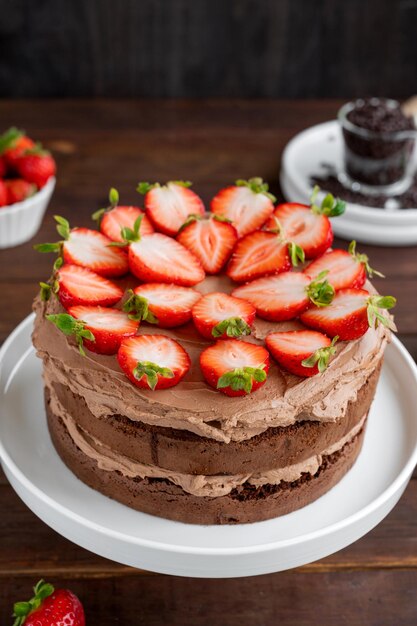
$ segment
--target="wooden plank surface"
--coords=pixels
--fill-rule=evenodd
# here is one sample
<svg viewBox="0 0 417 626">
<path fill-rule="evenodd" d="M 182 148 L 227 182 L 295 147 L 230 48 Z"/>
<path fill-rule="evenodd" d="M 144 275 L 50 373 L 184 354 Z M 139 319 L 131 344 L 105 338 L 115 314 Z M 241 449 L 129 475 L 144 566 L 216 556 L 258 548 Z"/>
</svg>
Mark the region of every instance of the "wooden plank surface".
<svg viewBox="0 0 417 626">
<path fill-rule="evenodd" d="M 26 595 L 31 583 L 43 575 L 60 584 L 69 584 L 83 599 L 91 624 L 202 625 L 217 623 L 223 626 L 293 624 L 358 624 L 411 626 L 417 622 L 417 597 L 413 590 L 417 583 L 417 481 L 413 479 L 400 502 L 386 520 L 360 541 L 332 556 L 293 571 L 249 579 L 218 581 L 184 579 L 145 573 L 103 559 L 70 543 L 42 523 L 24 506 L 0 472 L 0 620 L 6 624 L 9 607 L 17 599 Z M 221 186 L 240 176 L 263 175 L 278 194 L 279 157 L 285 144 L 294 133 L 308 125 L 332 118 L 340 102 L 328 101 L 306 103 L 269 101 L 151 102 L 120 101 L 0 102 L 0 128 L 18 123 L 56 152 L 59 169 L 58 185 L 40 233 L 29 243 L 0 253 L 0 341 L 4 339 L 14 326 L 29 313 L 37 282 L 47 277 L 53 260 L 32 250 L 33 241 L 55 240 L 53 214 L 65 214 L 74 224 L 89 225 L 90 214 L 104 203 L 109 186 L 117 186 L 125 203 L 137 201 L 135 183 L 144 179 L 190 178 L 206 201 Z M 383 248 L 359 246 L 371 256 L 373 265 L 387 275 L 383 290 L 396 295 L 399 301 L 396 316 L 401 338 L 416 357 L 417 353 L 417 321 L 413 296 L 417 291 L 416 248 Z"/>
</svg>

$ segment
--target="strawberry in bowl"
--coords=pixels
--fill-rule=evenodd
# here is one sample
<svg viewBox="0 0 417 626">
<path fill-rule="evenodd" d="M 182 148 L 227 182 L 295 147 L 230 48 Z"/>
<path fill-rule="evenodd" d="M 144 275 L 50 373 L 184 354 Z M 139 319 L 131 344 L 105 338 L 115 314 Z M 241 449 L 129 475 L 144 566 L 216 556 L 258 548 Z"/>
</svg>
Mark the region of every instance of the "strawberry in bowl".
<svg viewBox="0 0 417 626">
<path fill-rule="evenodd" d="M 16 246 L 32 238 L 38 230 L 55 186 L 56 163 L 51 154 L 42 148 L 41 144 L 36 143 L 21 130 L 12 127 L 0 136 L 0 248 L 6 248 Z"/>
</svg>

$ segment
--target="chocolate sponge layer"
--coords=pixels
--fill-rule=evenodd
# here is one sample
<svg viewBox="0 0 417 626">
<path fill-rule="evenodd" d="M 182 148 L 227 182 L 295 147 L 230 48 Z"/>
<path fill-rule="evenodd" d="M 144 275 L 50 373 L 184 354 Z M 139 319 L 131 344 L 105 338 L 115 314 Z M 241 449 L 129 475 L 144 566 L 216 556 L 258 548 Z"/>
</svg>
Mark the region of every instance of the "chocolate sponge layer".
<svg viewBox="0 0 417 626">
<path fill-rule="evenodd" d="M 225 443 L 202 437 L 186 431 L 148 425 L 140 422 L 134 422 L 122 415 L 112 415 L 97 419 L 89 410 L 83 398 L 74 394 L 63 385 L 55 384 L 53 390 L 62 404 L 80 427 L 115 451 L 142 463 L 189 474 L 235 474 L 249 472 L 259 472 L 295 464 L 323 451 L 343 438 L 368 412 L 374 396 L 380 372 L 379 366 L 371 375 L 359 391 L 355 402 L 350 402 L 344 417 L 336 422 L 301 421 L 287 427 L 270 428 L 263 433 L 245 441 Z M 48 390 L 46 390 L 46 402 L 47 408 L 49 401 Z"/>
<path fill-rule="evenodd" d="M 56 449 L 62 459 L 78 478 L 94 489 L 134 509 L 168 519 L 197 524 L 227 524 L 257 522 L 289 513 L 312 502 L 325 493 L 338 482 L 354 463 L 361 449 L 364 433 L 364 427 L 354 439 L 332 455 L 324 456 L 322 463 L 315 475 L 305 474 L 297 481 L 290 483 L 282 482 L 278 485 L 266 485 L 255 487 L 247 483 L 235 489 L 228 495 L 214 498 L 193 496 L 187 493 L 181 488 L 164 479 L 151 479 L 129 478 L 116 471 L 108 471 L 100 469 L 95 462 L 83 453 L 73 441 L 60 417 L 53 414 L 48 406 L 47 411 L 49 431 Z"/>
</svg>

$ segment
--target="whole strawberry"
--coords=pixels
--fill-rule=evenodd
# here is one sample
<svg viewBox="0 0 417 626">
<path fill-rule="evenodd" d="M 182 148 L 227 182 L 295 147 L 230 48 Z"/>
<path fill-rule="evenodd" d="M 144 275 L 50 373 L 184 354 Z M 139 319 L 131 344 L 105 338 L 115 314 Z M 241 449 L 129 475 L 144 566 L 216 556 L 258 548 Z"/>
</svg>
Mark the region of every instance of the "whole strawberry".
<svg viewBox="0 0 417 626">
<path fill-rule="evenodd" d="M 42 149 L 41 145 L 38 145 L 31 149 L 24 151 L 20 158 L 17 161 L 16 165 L 18 172 L 22 178 L 29 182 L 34 184 L 40 189 L 44 187 L 50 177 L 54 176 L 56 171 L 56 165 L 54 160 L 50 153 Z"/>
<path fill-rule="evenodd" d="M 11 127 L 0 136 L 0 153 L 4 162 L 6 169 L 9 170 L 15 171 L 16 167 L 17 161 L 25 151 L 34 148 L 35 144 L 25 133 L 25 131 L 12 127 Z"/>
<path fill-rule="evenodd" d="M 8 204 L 13 204 L 24 200 L 33 195 L 36 191 L 36 187 L 34 184 L 22 179 L 9 179 L 4 181 L 7 188 L 8 198 Z"/>
<path fill-rule="evenodd" d="M 27 602 L 19 602 L 15 603 L 13 616 L 15 619 L 13 626 L 60 626 L 85 626 L 85 614 L 80 600 L 70 591 L 66 589 L 61 589 L 55 590 L 52 585 L 42 580 L 40 580 L 34 588 L 34 597 Z"/>
<path fill-rule="evenodd" d="M 4 181 L 0 179 L 0 207 L 7 205 L 8 201 L 8 193 L 7 188 Z"/>
</svg>

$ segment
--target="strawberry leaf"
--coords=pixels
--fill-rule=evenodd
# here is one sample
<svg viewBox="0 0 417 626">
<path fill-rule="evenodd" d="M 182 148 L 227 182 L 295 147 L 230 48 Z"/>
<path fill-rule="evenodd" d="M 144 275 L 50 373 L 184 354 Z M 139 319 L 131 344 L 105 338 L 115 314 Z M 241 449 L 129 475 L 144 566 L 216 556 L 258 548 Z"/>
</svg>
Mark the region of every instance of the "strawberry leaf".
<svg viewBox="0 0 417 626">
<path fill-rule="evenodd" d="M 98 228 L 99 226 L 100 228 L 101 221 L 103 217 L 107 210 L 108 209 L 102 208 L 96 211 L 91 215 L 91 219 L 96 222 Z"/>
<path fill-rule="evenodd" d="M 235 368 L 234 370 L 227 372 L 220 377 L 217 382 L 217 387 L 218 389 L 230 387 L 234 391 L 244 390 L 247 394 L 251 392 L 253 386 L 253 382 L 262 382 L 266 380 L 266 373 L 264 370 L 265 365 L 262 365 L 257 368 L 251 367 Z"/>
<path fill-rule="evenodd" d="M 299 262 L 304 263 L 305 259 L 305 254 L 303 248 L 294 242 L 290 241 L 288 244 L 288 250 L 291 260 L 292 266 L 297 268 Z"/>
<path fill-rule="evenodd" d="M 262 178 L 258 177 L 254 177 L 247 180 L 239 179 L 235 181 L 235 185 L 239 187 L 244 186 L 249 188 L 254 193 L 259 193 L 264 195 L 269 198 L 272 202 L 276 202 L 276 197 L 269 192 L 269 185 L 265 182 L 264 182 Z"/>
<path fill-rule="evenodd" d="M 95 341 L 95 337 L 91 331 L 85 328 L 86 324 L 83 320 L 79 320 L 68 314 L 64 313 L 65 314 L 50 314 L 45 317 L 67 336 L 74 336 L 81 355 L 85 356 L 85 352 L 83 346 L 83 340 L 87 339 L 91 341 Z"/>
<path fill-rule="evenodd" d="M 136 190 L 139 194 L 144 195 L 154 188 L 161 186 L 159 185 L 161 184 L 157 183 L 152 184 L 147 182 L 139 182 L 136 188 Z"/>
<path fill-rule="evenodd" d="M 68 239 L 70 234 L 70 226 L 68 220 L 60 216 L 56 215 L 55 214 L 54 218 L 57 223 L 57 231 L 65 241 L 66 240 Z"/>
<path fill-rule="evenodd" d="M 328 270 L 324 270 L 307 286 L 306 291 L 309 298 L 316 306 L 321 307 L 329 305 L 332 301 L 335 293 L 335 291 L 333 287 L 328 281 L 325 277 L 328 273 Z"/>
<path fill-rule="evenodd" d="M 203 216 L 202 216 L 198 214 L 190 214 L 187 218 L 187 219 L 181 226 L 178 231 L 178 234 L 183 231 L 186 227 L 197 221 L 201 220 Z"/>
<path fill-rule="evenodd" d="M 174 180 L 168 182 L 182 187 L 188 188 L 192 186 L 192 182 L 191 181 Z"/>
<path fill-rule="evenodd" d="M 40 282 L 39 284 L 41 288 L 40 293 L 41 300 L 45 302 L 49 300 L 52 292 L 52 288 L 49 284 L 44 282 Z"/>
<path fill-rule="evenodd" d="M 109 192 L 109 201 L 111 208 L 113 208 L 118 205 L 119 201 L 119 195 L 118 191 L 114 188 L 111 188 Z"/>
<path fill-rule="evenodd" d="M 336 217 L 341 215 L 345 212 L 346 204 L 345 202 L 339 199 L 334 197 L 331 193 L 326 194 L 320 206 L 315 203 L 319 192 L 320 192 L 320 188 L 316 185 L 313 190 L 310 200 L 310 205 L 311 211 L 315 214 L 320 215 L 324 215 L 330 217 Z"/>
<path fill-rule="evenodd" d="M 33 246 L 36 251 L 43 253 L 56 252 L 60 252 L 61 246 L 61 242 L 58 242 L 54 243 L 50 243 L 36 244 Z"/>
<path fill-rule="evenodd" d="M 50 596 L 54 591 L 54 586 L 42 580 L 40 580 L 33 589 L 34 595 L 28 602 L 16 602 L 14 605 L 13 617 L 17 618 L 13 621 L 13 626 L 21 626 L 25 623 L 27 616 L 41 605 L 43 600 Z"/>
<path fill-rule="evenodd" d="M 389 296 L 383 296 L 375 295 L 369 297 L 367 300 L 367 315 L 368 323 L 370 328 L 376 328 L 380 324 L 395 332 L 397 329 L 395 324 L 391 317 L 383 314 L 380 310 L 388 310 L 395 306 L 396 302 L 396 298 Z"/>
<path fill-rule="evenodd" d="M 158 381 L 158 374 L 164 378 L 174 378 L 174 373 L 170 368 L 162 367 L 154 363 L 147 361 L 139 361 L 133 371 L 134 377 L 139 380 L 144 376 L 149 387 L 154 391 Z"/>
<path fill-rule="evenodd" d="M 356 253 L 356 241 L 352 240 L 349 245 L 348 250 L 354 260 L 363 265 L 368 276 L 372 278 L 374 275 L 380 277 L 385 278 L 385 275 L 378 271 L 370 267 L 369 262 L 369 258 L 366 254 Z"/>
<path fill-rule="evenodd" d="M 227 223 L 232 224 L 232 220 L 223 215 L 213 214 L 209 214 L 212 219 L 219 222 Z"/>
<path fill-rule="evenodd" d="M 335 345 L 339 337 L 335 336 L 332 340 L 330 346 L 318 349 L 311 356 L 306 359 L 302 360 L 301 363 L 304 367 L 311 368 L 318 364 L 319 373 L 323 372 L 327 369 L 330 357 L 337 351 Z"/>
<path fill-rule="evenodd" d="M 113 242 L 109 244 L 109 247 L 125 247 L 131 243 L 139 241 L 141 239 L 140 230 L 141 223 L 145 214 L 140 214 L 134 222 L 133 229 L 125 226 L 121 228 L 120 232 L 121 238 L 124 240 L 121 242 Z"/>
<path fill-rule="evenodd" d="M 123 311 L 127 312 L 129 319 L 137 321 L 145 321 L 151 324 L 158 324 L 159 320 L 149 309 L 149 305 L 148 300 L 144 297 L 140 295 L 136 294 L 131 289 L 126 293 L 130 296 L 123 306 Z"/>
<path fill-rule="evenodd" d="M 242 336 L 251 334 L 251 328 L 242 318 L 238 317 L 233 317 L 220 321 L 212 330 L 212 336 L 216 338 L 220 337 L 225 334 L 229 337 L 237 338 Z"/>
<path fill-rule="evenodd" d="M 0 136 L 0 153 L 1 155 L 4 151 L 13 146 L 17 139 L 24 135 L 24 131 L 19 130 L 15 127 L 11 127 Z"/>
</svg>

